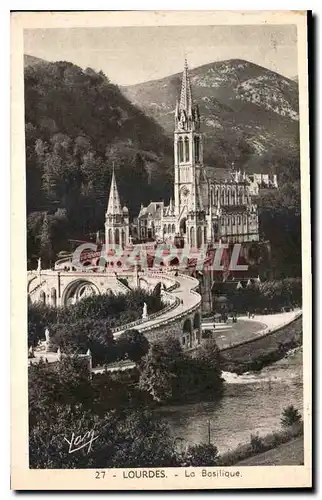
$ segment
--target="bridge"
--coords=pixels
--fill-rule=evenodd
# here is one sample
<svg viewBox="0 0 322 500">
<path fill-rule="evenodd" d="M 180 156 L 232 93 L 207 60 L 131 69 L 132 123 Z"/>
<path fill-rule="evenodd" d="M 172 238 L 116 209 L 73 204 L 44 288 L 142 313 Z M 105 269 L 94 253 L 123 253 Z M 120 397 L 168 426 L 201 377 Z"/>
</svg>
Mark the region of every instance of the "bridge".
<svg viewBox="0 0 322 500">
<path fill-rule="evenodd" d="M 38 302 L 56 307 L 74 304 L 86 296 L 105 293 L 110 294 L 126 294 L 132 289 L 140 288 L 152 291 L 161 283 L 162 302 L 166 305 L 161 311 L 114 329 L 113 334 L 116 339 L 124 330 L 134 328 L 143 333 L 150 342 L 166 335 L 170 335 L 178 338 L 184 348 L 192 348 L 201 343 L 201 297 L 197 290 L 199 283 L 197 279 L 173 270 L 162 271 L 150 269 L 145 271 L 128 270 L 117 273 L 108 272 L 52 270 L 28 271 L 28 300 L 32 303 Z"/>
</svg>

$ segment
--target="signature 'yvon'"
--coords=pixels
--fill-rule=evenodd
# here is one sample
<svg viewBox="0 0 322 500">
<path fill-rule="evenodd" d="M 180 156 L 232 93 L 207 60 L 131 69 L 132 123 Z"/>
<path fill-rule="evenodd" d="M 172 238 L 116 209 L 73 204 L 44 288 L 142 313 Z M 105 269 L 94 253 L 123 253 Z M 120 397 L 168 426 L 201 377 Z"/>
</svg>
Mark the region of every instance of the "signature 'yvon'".
<svg viewBox="0 0 322 500">
<path fill-rule="evenodd" d="M 94 434 L 94 430 L 91 430 L 82 435 L 77 435 L 73 432 L 70 440 L 68 440 L 65 436 L 64 439 L 68 444 L 69 446 L 68 453 L 73 453 L 87 447 L 87 453 L 91 452 L 93 442 L 100 436 Z"/>
</svg>

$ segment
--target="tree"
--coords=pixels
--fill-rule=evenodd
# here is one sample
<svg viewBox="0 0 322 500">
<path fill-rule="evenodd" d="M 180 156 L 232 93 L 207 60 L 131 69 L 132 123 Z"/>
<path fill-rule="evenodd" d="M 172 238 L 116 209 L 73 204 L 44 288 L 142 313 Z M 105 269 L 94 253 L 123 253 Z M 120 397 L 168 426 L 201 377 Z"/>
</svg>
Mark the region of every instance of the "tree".
<svg viewBox="0 0 322 500">
<path fill-rule="evenodd" d="M 286 428 L 291 426 L 295 424 L 299 424 L 302 422 L 302 418 L 300 412 L 299 414 L 299 410 L 292 405 L 290 405 L 284 409 L 282 413 L 281 422 L 282 427 Z"/>
<path fill-rule="evenodd" d="M 157 341 L 150 345 L 149 352 L 142 358 L 142 362 L 140 366 L 140 374 L 139 385 L 140 389 L 149 393 L 156 402 L 163 402 L 169 399 L 173 396 L 173 391 L 181 364 L 184 358 L 180 344 L 177 340 L 171 337 L 168 337 L 161 341 Z"/>
<path fill-rule="evenodd" d="M 199 393 L 207 391 L 214 395 L 221 393 L 223 385 L 221 366 L 222 362 L 220 352 L 214 338 L 210 338 L 204 340 L 196 352 L 195 359 L 191 360 L 185 370 L 182 371 L 183 385 L 186 386 L 191 387 L 194 391 Z M 186 382 L 184 376 L 186 372 Z"/>
<path fill-rule="evenodd" d="M 45 213 L 39 238 L 40 238 L 40 254 L 42 258 L 45 265 L 51 265 L 52 253 L 52 243 L 51 232 L 48 220 L 47 213 Z"/>
<path fill-rule="evenodd" d="M 137 330 L 131 329 L 132 330 L 127 330 L 120 335 L 118 339 L 118 343 L 120 347 L 124 358 L 124 354 L 127 354 L 128 358 L 133 361 L 138 362 L 143 356 L 147 354 L 149 347 L 149 342 L 143 334 Z"/>
</svg>

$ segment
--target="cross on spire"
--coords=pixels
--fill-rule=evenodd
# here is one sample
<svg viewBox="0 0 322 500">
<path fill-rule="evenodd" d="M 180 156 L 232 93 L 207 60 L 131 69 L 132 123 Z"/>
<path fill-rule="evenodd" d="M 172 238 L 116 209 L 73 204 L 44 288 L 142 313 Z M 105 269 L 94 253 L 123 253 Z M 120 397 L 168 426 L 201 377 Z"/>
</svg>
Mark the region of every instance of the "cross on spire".
<svg viewBox="0 0 322 500">
<path fill-rule="evenodd" d="M 192 98 L 190 82 L 188 70 L 188 65 L 187 60 L 185 57 L 184 68 L 182 78 L 182 80 L 180 100 L 179 110 L 181 111 L 185 111 L 185 112 L 187 116 L 191 116 L 192 112 Z"/>
</svg>

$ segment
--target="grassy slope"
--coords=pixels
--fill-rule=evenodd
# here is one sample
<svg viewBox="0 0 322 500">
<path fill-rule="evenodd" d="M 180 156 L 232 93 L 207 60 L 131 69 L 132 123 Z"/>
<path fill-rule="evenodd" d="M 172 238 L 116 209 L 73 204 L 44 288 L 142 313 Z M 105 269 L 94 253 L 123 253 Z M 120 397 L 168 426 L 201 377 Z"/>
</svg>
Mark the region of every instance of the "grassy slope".
<svg viewBox="0 0 322 500">
<path fill-rule="evenodd" d="M 272 465 L 300 465 L 304 463 L 304 443 L 303 436 L 300 436 L 287 443 L 282 444 L 276 448 L 257 455 L 241 461 L 235 464 L 237 466 L 245 466 Z"/>
</svg>

